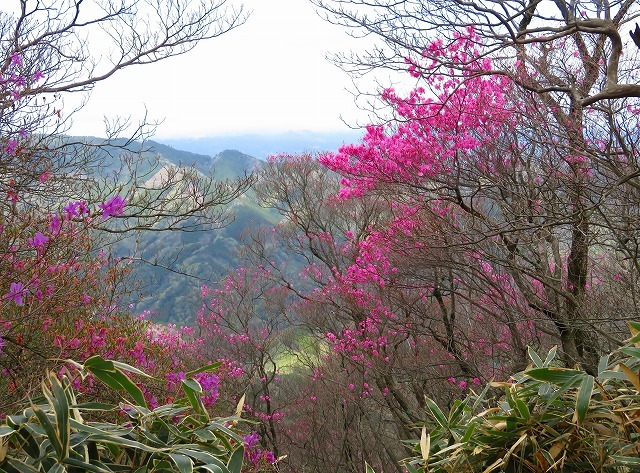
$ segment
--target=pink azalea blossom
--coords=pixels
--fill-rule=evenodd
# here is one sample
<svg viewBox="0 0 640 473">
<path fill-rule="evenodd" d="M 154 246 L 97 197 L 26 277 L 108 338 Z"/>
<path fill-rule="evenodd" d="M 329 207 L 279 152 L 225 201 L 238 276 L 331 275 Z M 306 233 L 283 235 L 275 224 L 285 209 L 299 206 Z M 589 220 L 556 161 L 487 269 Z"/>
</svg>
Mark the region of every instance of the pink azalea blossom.
<svg viewBox="0 0 640 473">
<path fill-rule="evenodd" d="M 10 58 L 11 66 L 19 67 L 23 65 L 22 57 L 21 57 L 19 53 L 15 52 L 10 55 Z"/>
<path fill-rule="evenodd" d="M 122 199 L 120 195 L 116 195 L 102 204 L 99 204 L 98 207 L 103 211 L 102 215 L 102 219 L 105 220 L 110 216 L 118 216 L 123 214 L 124 207 L 127 203 L 126 200 Z"/>
<path fill-rule="evenodd" d="M 4 147 L 4 151 L 8 154 L 11 155 L 15 155 L 17 150 L 18 145 L 18 141 L 15 139 L 11 138 L 9 139 L 8 139 Z"/>
<path fill-rule="evenodd" d="M 26 293 L 26 289 L 21 282 L 15 282 L 10 284 L 10 291 L 5 295 L 5 299 L 11 300 L 18 306 L 24 305 L 24 297 Z"/>
<path fill-rule="evenodd" d="M 45 236 L 41 232 L 37 232 L 33 237 L 28 239 L 28 243 L 33 246 L 36 247 L 43 248 L 45 244 L 49 242 L 49 237 Z"/>
</svg>

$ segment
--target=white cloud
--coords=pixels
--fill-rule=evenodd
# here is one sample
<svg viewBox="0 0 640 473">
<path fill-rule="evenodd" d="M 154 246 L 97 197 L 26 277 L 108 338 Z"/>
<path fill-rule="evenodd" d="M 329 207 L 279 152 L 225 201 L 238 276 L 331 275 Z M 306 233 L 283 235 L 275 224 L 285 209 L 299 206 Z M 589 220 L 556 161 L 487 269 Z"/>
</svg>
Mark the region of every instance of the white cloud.
<svg viewBox="0 0 640 473">
<path fill-rule="evenodd" d="M 340 116 L 350 124 L 366 121 L 366 114 L 356 107 L 351 93 L 346 90 L 351 84 L 348 75 L 324 59 L 326 54 L 359 48 L 360 44 L 347 35 L 345 31 L 322 20 L 315 12 L 312 4 L 304 0 L 244 0 L 245 7 L 254 11 L 247 24 L 216 39 L 201 44 L 191 52 L 153 65 L 131 68 L 96 86 L 87 106 L 75 116 L 71 133 L 100 135 L 104 131 L 101 117 L 130 116 L 135 123 L 142 118 L 146 107 L 150 119 L 164 120 L 157 131 L 157 137 L 196 137 L 226 133 L 255 132 L 272 132 L 294 130 L 334 131 L 347 129 Z"/>
</svg>

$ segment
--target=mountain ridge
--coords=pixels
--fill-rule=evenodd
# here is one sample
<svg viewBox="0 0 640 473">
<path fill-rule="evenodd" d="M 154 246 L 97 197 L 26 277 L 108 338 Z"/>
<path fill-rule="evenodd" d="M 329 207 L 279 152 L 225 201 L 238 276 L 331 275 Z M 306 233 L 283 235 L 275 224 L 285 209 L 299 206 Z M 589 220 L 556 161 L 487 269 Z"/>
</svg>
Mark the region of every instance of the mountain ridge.
<svg viewBox="0 0 640 473">
<path fill-rule="evenodd" d="M 187 150 L 194 153 L 217 154 L 217 150 L 232 149 L 238 149 L 261 160 L 265 160 L 271 155 L 277 155 L 282 153 L 295 154 L 309 152 L 313 153 L 329 151 L 330 152 L 337 151 L 341 145 L 359 141 L 362 135 L 362 130 L 352 130 L 331 132 L 293 131 L 278 133 L 244 133 L 195 138 L 166 138 L 161 140 L 165 145 Z"/>
<path fill-rule="evenodd" d="M 134 314 L 146 314 L 155 321 L 182 324 L 188 324 L 193 321 L 201 304 L 200 287 L 219 280 L 236 267 L 235 253 L 241 242 L 241 235 L 247 227 L 270 226 L 279 220 L 279 215 L 257 205 L 249 195 L 245 194 L 227 206 L 235 218 L 227 225 L 218 229 L 195 232 L 149 232 L 131 236 L 116 243 L 114 247 L 115 256 L 133 259 L 135 266 L 134 273 L 140 288 L 130 299 L 122 302 L 131 306 Z M 212 156 L 185 151 L 154 141 L 128 143 L 116 140 L 111 149 L 106 149 L 101 157 L 105 161 L 102 169 L 109 173 L 117 167 L 122 152 L 141 153 L 141 162 L 159 159 L 161 166 L 148 176 L 152 180 L 167 166 L 194 166 L 197 171 L 216 180 L 231 180 L 243 177 L 258 169 L 263 161 L 235 149 L 226 149 Z M 103 139 L 83 137 L 102 144 Z M 140 169 L 145 172 L 147 167 L 143 163 Z"/>
</svg>

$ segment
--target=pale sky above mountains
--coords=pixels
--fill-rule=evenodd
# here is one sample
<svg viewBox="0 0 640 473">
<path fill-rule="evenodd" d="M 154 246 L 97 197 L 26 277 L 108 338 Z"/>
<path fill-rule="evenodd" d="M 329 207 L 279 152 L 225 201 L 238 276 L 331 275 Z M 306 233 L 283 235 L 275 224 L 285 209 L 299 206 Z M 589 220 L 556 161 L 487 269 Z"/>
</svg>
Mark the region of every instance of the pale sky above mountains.
<svg viewBox="0 0 640 473">
<path fill-rule="evenodd" d="M 235 0 L 235 4 L 242 3 L 253 13 L 246 24 L 216 39 L 200 44 L 190 53 L 155 64 L 121 71 L 118 75 L 96 86 L 86 106 L 75 115 L 71 133 L 78 135 L 102 135 L 104 131 L 103 117 L 128 116 L 135 124 L 144 117 L 146 108 L 148 120 L 164 121 L 156 130 L 155 139 L 194 138 L 217 135 L 250 133 L 275 133 L 304 130 L 323 132 L 349 130 L 349 125 L 367 124 L 367 114 L 356 107 L 353 96 L 347 89 L 354 90 L 349 76 L 325 59 L 326 54 L 362 48 L 362 44 L 347 35 L 344 30 L 328 23 L 319 17 L 311 3 L 305 0 Z M 67 98 L 67 105 L 70 109 L 74 99 Z"/>
</svg>

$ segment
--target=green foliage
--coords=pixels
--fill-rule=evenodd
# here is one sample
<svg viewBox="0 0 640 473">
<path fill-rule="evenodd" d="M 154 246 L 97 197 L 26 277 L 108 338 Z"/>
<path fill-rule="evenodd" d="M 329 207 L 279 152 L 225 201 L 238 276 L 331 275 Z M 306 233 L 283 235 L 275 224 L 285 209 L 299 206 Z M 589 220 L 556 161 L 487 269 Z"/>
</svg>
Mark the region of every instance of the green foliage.
<svg viewBox="0 0 640 473">
<path fill-rule="evenodd" d="M 408 472 L 488 472 L 495 471 L 522 472 L 588 471 L 595 472 L 627 472 L 640 470 L 640 323 L 630 323 L 632 337 L 624 348 L 601 358 L 597 377 L 591 376 L 582 370 L 556 367 L 554 348 L 543 361 L 533 350 L 528 351 L 532 362 L 528 369 L 514 376 L 511 383 L 493 383 L 478 394 L 473 392 L 463 400 L 455 400 L 447 413 L 430 400 L 425 400 L 432 421 L 422 429 L 421 439 L 412 443 L 417 456 L 404 461 Z M 492 387 L 505 390 L 498 400 L 491 398 Z"/>
<path fill-rule="evenodd" d="M 141 376 L 148 376 L 131 366 L 94 356 L 81 365 L 75 364 L 83 377 L 90 374 L 122 395 L 123 403 L 112 405 L 95 402 L 78 404 L 75 391 L 67 376 L 60 379 L 51 372 L 42 384 L 42 397 L 33 400 L 20 414 L 6 417 L 6 423 L 0 426 L 0 470 L 8 473 L 63 472 L 84 472 L 107 473 L 125 471 L 140 473 L 177 471 L 183 473 L 206 471 L 214 473 L 240 473 L 244 454 L 243 439 L 228 426 L 237 424 L 237 417 L 211 419 L 198 396 L 202 389 L 197 380 L 191 377 L 200 372 L 217 368 L 217 363 L 189 373 L 182 386 L 185 398 L 152 410 L 148 407 L 140 389 L 124 371 Z M 84 417 L 96 419 L 112 417 L 114 413 L 121 416 L 123 422 L 87 421 Z"/>
</svg>

